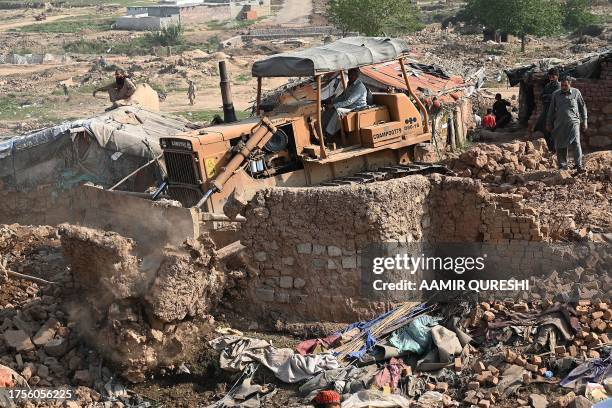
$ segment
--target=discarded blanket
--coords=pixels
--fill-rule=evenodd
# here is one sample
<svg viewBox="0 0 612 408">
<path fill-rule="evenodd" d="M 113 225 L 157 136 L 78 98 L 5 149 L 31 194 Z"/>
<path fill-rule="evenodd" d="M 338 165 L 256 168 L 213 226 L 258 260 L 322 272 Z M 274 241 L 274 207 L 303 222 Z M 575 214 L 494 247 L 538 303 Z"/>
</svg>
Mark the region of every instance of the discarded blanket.
<svg viewBox="0 0 612 408">
<path fill-rule="evenodd" d="M 581 364 L 569 373 L 569 375 L 560 382 L 560 385 L 567 388 L 577 388 L 588 383 L 601 383 L 607 378 L 612 377 L 612 356 L 604 360 L 600 358 L 589 360 Z"/>
<path fill-rule="evenodd" d="M 211 341 L 210 345 L 216 350 L 221 351 L 220 364 L 222 369 L 234 371 L 243 371 L 246 366 L 253 362 L 258 362 L 271 370 L 277 378 L 286 383 L 295 383 L 312 377 L 321 371 L 339 368 L 339 364 L 334 356 L 330 354 L 309 355 L 303 356 L 288 348 L 278 349 L 272 346 L 271 342 L 239 336 L 224 336 Z"/>
<path fill-rule="evenodd" d="M 396 408 L 409 407 L 412 401 L 398 394 L 385 394 L 381 392 L 372 390 L 364 390 L 352 395 L 342 403 L 341 408 Z"/>
<path fill-rule="evenodd" d="M 407 351 L 420 355 L 430 350 L 431 342 L 431 328 L 437 325 L 440 319 L 441 318 L 435 318 L 428 315 L 424 315 L 415 319 L 408 325 L 394 332 L 389 340 L 392 345 L 398 348 L 400 352 Z"/>
</svg>

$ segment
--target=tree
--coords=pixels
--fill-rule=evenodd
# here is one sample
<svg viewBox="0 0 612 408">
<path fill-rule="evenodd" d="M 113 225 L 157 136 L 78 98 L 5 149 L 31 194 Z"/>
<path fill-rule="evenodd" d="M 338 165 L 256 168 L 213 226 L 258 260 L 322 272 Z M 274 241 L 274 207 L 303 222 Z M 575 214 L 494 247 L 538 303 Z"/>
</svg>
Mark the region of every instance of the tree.
<svg viewBox="0 0 612 408">
<path fill-rule="evenodd" d="M 568 0 L 564 8 L 564 19 L 563 24 L 565 28 L 572 31 L 576 30 L 580 31 L 586 27 L 597 22 L 597 17 L 589 11 L 592 1 L 590 0 Z"/>
<path fill-rule="evenodd" d="M 331 22 L 345 34 L 351 31 L 355 31 L 365 35 L 372 36 L 382 35 L 395 36 L 419 30 L 424 27 L 419 18 L 419 12 L 411 0 L 329 0 L 327 14 Z"/>
<path fill-rule="evenodd" d="M 563 20 L 562 6 L 558 0 L 469 0 L 461 14 L 466 20 L 481 23 L 487 27 L 521 37 L 521 51 L 525 52 L 525 41 L 527 35 L 543 36 L 553 34 L 560 31 Z"/>
</svg>

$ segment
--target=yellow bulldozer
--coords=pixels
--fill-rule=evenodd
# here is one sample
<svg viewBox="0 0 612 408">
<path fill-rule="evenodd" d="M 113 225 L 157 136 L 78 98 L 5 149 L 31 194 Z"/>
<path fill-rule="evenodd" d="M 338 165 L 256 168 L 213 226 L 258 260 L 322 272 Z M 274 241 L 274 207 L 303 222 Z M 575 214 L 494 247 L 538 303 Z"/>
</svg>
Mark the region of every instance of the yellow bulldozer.
<svg viewBox="0 0 612 408">
<path fill-rule="evenodd" d="M 223 80 L 224 69 L 221 70 L 225 117 L 228 122 L 160 140 L 168 176 L 156 195 L 163 191 L 186 207 L 197 207 L 214 219 L 223 220 L 223 208 L 231 193 L 249 199 L 258 190 L 276 186 L 291 187 L 321 185 L 332 185 L 372 181 L 391 174 L 409 174 L 437 167 L 411 164 L 411 146 L 431 140 L 431 134 L 428 130 L 428 112 L 411 89 L 404 62 L 409 47 L 404 40 L 360 37 L 349 37 L 323 46 L 275 55 L 257 62 L 252 66 L 252 73 L 258 82 L 255 116 L 242 121 L 233 121 L 234 117 L 228 86 Z M 368 106 L 341 116 L 341 133 L 332 137 L 324 133 L 322 98 L 335 78 L 346 89 L 346 70 L 378 64 L 399 59 L 408 93 L 368 93 Z M 281 102 L 271 108 L 262 103 L 263 81 L 269 77 L 308 78 L 302 98 L 281 98 Z"/>
</svg>

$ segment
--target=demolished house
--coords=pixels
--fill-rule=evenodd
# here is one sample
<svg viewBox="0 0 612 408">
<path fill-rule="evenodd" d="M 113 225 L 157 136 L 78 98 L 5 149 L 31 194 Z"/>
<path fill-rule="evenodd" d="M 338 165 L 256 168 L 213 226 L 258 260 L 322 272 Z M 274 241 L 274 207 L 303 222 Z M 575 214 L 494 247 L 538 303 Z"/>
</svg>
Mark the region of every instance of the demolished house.
<svg viewBox="0 0 612 408">
<path fill-rule="evenodd" d="M 541 94 L 544 86 L 548 80 L 547 70 L 554 67 L 558 69 L 561 76 L 568 75 L 576 79 L 572 85 L 581 91 L 587 106 L 589 130 L 583 135 L 583 145 L 592 148 L 610 148 L 612 141 L 612 51 L 607 51 L 575 61 L 567 62 L 551 59 L 542 60 L 530 65 L 506 71 L 511 86 L 520 86 L 519 99 L 519 120 L 522 125 L 526 126 L 532 131 L 542 110 Z"/>
<path fill-rule="evenodd" d="M 154 163 L 161 158 L 160 138 L 178 134 L 194 128 L 188 121 L 154 112 L 135 106 L 125 106 L 92 118 L 73 121 L 26 135 L 0 142 L 0 222 L 11 224 L 17 222 L 28 224 L 55 225 L 64 222 L 79 222 L 91 216 L 90 224 L 109 226 L 123 230 L 131 224 L 122 217 L 112 218 L 98 211 L 109 211 L 109 200 L 121 200 L 123 195 L 141 193 L 161 179 L 162 165 Z M 98 193 L 103 189 L 83 186 L 85 184 L 117 189 L 118 195 L 106 198 Z M 96 203 L 94 205 L 81 208 L 85 203 Z M 85 210 L 92 210 L 92 214 L 87 214 Z"/>
</svg>

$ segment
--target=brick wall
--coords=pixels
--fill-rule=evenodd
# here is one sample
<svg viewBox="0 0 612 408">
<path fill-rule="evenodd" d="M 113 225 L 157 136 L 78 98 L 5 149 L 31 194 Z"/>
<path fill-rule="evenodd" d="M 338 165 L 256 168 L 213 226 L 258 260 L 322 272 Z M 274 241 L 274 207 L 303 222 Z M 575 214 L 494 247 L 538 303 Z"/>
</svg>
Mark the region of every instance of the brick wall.
<svg viewBox="0 0 612 408">
<path fill-rule="evenodd" d="M 573 86 L 581 91 L 586 103 L 589 115 L 589 130 L 582 137 L 582 145 L 594 148 L 609 148 L 612 144 L 612 61 L 605 61 L 601 63 L 601 74 L 599 79 L 586 79 L 580 78 L 575 81 Z M 533 129 L 542 110 L 541 101 L 541 95 L 545 79 L 543 74 L 534 77 L 534 97 L 536 107 L 530 118 L 528 123 L 529 129 Z"/>
<path fill-rule="evenodd" d="M 247 221 L 242 230 L 242 241 L 255 268 L 242 307 L 236 307 L 245 313 L 264 317 L 276 314 L 292 320 L 351 321 L 371 317 L 387 309 L 392 302 L 365 297 L 362 291 L 361 256 L 372 244 L 395 242 L 461 243 L 466 242 L 485 242 L 497 246 L 503 264 L 509 263 L 504 254 L 510 257 L 517 253 L 516 248 L 528 247 L 520 242 L 544 241 L 545 236 L 533 211 L 519 202 L 518 196 L 493 194 L 486 191 L 478 180 L 434 175 L 429 178 L 418 176 L 367 185 L 330 188 L 273 189 L 258 193 L 247 209 Z M 515 266 L 518 273 L 521 266 L 520 262 Z"/>
</svg>

